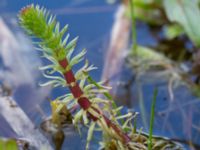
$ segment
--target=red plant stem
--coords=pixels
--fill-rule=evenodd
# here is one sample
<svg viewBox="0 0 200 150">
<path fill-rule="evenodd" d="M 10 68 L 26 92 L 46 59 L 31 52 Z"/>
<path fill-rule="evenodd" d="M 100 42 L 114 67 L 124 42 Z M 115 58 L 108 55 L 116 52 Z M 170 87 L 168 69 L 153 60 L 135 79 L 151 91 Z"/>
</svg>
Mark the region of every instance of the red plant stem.
<svg viewBox="0 0 200 150">
<path fill-rule="evenodd" d="M 63 73 L 65 79 L 67 84 L 69 85 L 69 88 L 75 99 L 77 99 L 78 103 L 82 109 L 87 110 L 89 108 L 91 108 L 99 114 L 104 118 L 107 125 L 107 126 L 112 128 L 121 138 L 123 142 L 124 143 L 126 144 L 131 141 L 131 138 L 126 134 L 116 125 L 104 115 L 103 115 L 101 111 L 91 106 L 91 103 L 87 97 L 83 96 L 83 92 L 77 82 L 71 69 Z M 66 69 L 68 65 L 68 62 L 66 58 L 62 59 L 64 60 L 59 61 L 60 66 L 64 69 Z M 96 121 L 99 119 L 96 117 L 92 114 L 88 112 L 89 117 L 94 121 Z"/>
</svg>

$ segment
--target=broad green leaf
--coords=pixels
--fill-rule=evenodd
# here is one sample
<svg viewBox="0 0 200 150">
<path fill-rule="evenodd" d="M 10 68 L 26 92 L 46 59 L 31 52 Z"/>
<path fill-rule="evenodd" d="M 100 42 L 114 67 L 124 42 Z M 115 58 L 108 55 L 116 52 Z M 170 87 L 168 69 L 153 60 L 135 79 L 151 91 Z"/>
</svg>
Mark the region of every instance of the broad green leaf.
<svg viewBox="0 0 200 150">
<path fill-rule="evenodd" d="M 0 150 L 18 150 L 18 147 L 16 141 L 11 139 L 5 140 L 1 140 L 0 138 Z"/>
<path fill-rule="evenodd" d="M 18 145 L 17 147 L 16 141 L 12 140 L 8 140 L 5 145 L 6 150 L 18 150 Z"/>
<path fill-rule="evenodd" d="M 167 16 L 170 21 L 179 23 L 184 29 L 187 34 L 196 46 L 200 47 L 200 27 L 199 29 L 200 21 L 200 11 L 198 7 L 198 0 L 164 0 L 164 5 Z"/>
<path fill-rule="evenodd" d="M 3 149 L 4 145 L 4 143 L 0 138 L 0 149 Z"/>
</svg>

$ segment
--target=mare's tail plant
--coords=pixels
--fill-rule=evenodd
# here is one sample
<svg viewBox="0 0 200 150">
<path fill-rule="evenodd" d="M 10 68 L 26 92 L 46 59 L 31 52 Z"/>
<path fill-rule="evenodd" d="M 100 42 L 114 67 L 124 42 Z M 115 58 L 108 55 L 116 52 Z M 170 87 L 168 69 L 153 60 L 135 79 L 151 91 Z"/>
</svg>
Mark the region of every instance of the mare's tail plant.
<svg viewBox="0 0 200 150">
<path fill-rule="evenodd" d="M 131 141 L 131 137 L 126 132 L 133 117 L 131 113 L 121 116 L 117 116 L 122 107 L 116 108 L 111 109 L 113 102 L 106 100 L 110 98 L 105 94 L 108 90 L 108 88 L 103 86 L 101 82 L 95 83 L 91 78 L 88 73 L 88 72 L 96 68 L 91 65 L 90 67 L 87 60 L 84 66 L 75 73 L 72 72 L 72 67 L 78 63 L 83 60 L 86 51 L 82 50 L 78 55 L 72 57 L 78 38 L 74 38 L 74 39 L 68 42 L 69 34 L 65 35 L 68 28 L 67 24 L 64 28 L 60 29 L 60 24 L 56 21 L 55 16 L 49 15 L 49 12 L 45 9 L 38 6 L 30 5 L 21 10 L 19 14 L 20 25 L 24 28 L 29 35 L 36 38 L 40 42 L 36 42 L 38 49 L 42 51 L 42 56 L 49 60 L 51 64 L 40 68 L 45 71 L 44 76 L 50 80 L 42 85 L 52 85 L 55 87 L 60 86 L 69 88 L 70 92 L 65 95 L 58 98 L 62 104 L 59 108 L 61 108 L 65 105 L 70 109 L 78 105 L 81 107 L 74 116 L 73 122 L 74 126 L 81 122 L 82 122 L 87 126 L 89 126 L 87 139 L 88 143 L 87 142 L 86 149 L 90 145 L 88 144 L 92 137 L 93 131 L 97 129 L 102 131 L 105 140 L 101 143 L 102 147 L 106 147 L 113 146 L 119 149 L 130 149 L 134 147 L 134 143 Z M 126 119 L 120 127 L 118 120 L 126 118 Z M 99 98 L 98 94 L 103 94 L 106 96 L 103 98 Z M 54 73 L 56 72 L 60 74 L 60 75 Z M 59 113 L 59 109 L 57 110 Z"/>
<path fill-rule="evenodd" d="M 67 24 L 64 28 L 60 29 L 60 24 L 56 21 L 55 16 L 49 15 L 49 12 L 38 6 L 30 5 L 20 10 L 19 16 L 20 24 L 30 36 L 36 38 L 38 49 L 42 52 L 42 56 L 48 60 L 49 60 L 50 64 L 41 68 L 44 72 L 44 76 L 49 79 L 44 85 L 52 85 L 55 87 L 59 86 L 68 87 L 70 92 L 57 98 L 52 104 L 53 111 L 52 118 L 52 123 L 53 123 L 59 126 L 62 124 L 56 112 L 64 111 L 63 107 L 69 109 L 65 111 L 68 114 L 68 110 L 77 110 L 73 114 L 72 122 L 77 127 L 81 123 L 88 127 L 88 132 L 86 149 L 89 149 L 89 143 L 92 138 L 93 132 L 94 130 L 101 131 L 103 137 L 101 143 L 101 149 L 112 150 L 147 150 L 147 136 L 143 134 L 136 132 L 132 123 L 135 115 L 131 113 L 128 113 L 124 115 L 120 115 L 121 107 L 117 107 L 108 93 L 109 88 L 104 86 L 102 82 L 95 82 L 89 75 L 89 71 L 90 71 L 96 68 L 89 64 L 86 59 L 84 66 L 74 73 L 72 70 L 73 66 L 82 61 L 86 52 L 85 49 L 75 56 L 73 54 L 78 38 L 68 41 L 69 37 L 69 34 L 65 34 L 68 28 Z M 159 144 L 157 144 L 153 141 L 152 147 L 156 150 L 156 148 L 161 149 Z M 165 142 L 168 143 L 167 139 Z"/>
</svg>

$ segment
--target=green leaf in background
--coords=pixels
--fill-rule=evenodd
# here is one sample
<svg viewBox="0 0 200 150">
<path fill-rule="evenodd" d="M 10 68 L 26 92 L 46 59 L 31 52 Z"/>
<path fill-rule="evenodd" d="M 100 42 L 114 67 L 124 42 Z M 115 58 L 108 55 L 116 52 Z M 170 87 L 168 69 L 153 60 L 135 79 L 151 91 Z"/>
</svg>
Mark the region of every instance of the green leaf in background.
<svg viewBox="0 0 200 150">
<path fill-rule="evenodd" d="M 132 57 L 133 61 L 136 61 L 133 59 L 136 59 L 136 57 L 143 61 L 156 61 L 161 62 L 165 61 L 166 62 L 170 62 L 171 60 L 161 53 L 158 52 L 148 47 L 143 47 L 145 46 L 138 45 L 137 48 L 137 52 L 133 51 L 134 50 L 130 51 L 129 56 L 130 57 Z"/>
<path fill-rule="evenodd" d="M 184 29 L 188 36 L 189 36 L 196 46 L 200 47 L 200 27 L 199 29 L 200 21 L 200 11 L 198 5 L 198 0 L 164 0 L 164 5 L 167 16 L 170 21 L 179 23 Z"/>
<path fill-rule="evenodd" d="M 165 34 L 168 39 L 172 39 L 184 33 L 184 29 L 179 25 L 177 24 L 171 24 L 173 25 L 168 25 L 165 29 Z"/>
<path fill-rule="evenodd" d="M 166 21 L 163 18 L 161 11 L 160 12 L 162 5 L 161 0 L 131 0 L 132 4 L 133 2 L 134 13 L 134 17 L 137 19 L 152 25 L 161 25 Z M 129 9 L 128 8 L 125 14 L 127 17 L 131 18 L 131 10 Z"/>
<path fill-rule="evenodd" d="M 16 141 L 11 139 L 7 140 L 4 140 L 0 139 L 0 150 L 18 150 L 18 147 Z"/>
<path fill-rule="evenodd" d="M 4 143 L 0 138 L 0 150 L 3 149 Z"/>
</svg>

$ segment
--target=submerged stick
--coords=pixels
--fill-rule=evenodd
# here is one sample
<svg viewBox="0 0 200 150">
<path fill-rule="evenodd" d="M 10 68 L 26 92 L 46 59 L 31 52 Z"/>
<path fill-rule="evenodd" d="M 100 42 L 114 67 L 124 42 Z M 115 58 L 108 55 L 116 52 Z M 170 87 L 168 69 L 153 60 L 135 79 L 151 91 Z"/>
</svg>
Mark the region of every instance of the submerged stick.
<svg viewBox="0 0 200 150">
<path fill-rule="evenodd" d="M 9 124 L 10 126 L 18 136 L 26 141 L 27 140 L 29 144 L 39 150 L 39 149 L 43 148 L 49 150 L 53 150 L 53 149 L 48 141 L 44 135 L 36 128 L 35 127 L 33 123 L 25 113 L 11 97 L 0 97 L 0 113 Z"/>
<path fill-rule="evenodd" d="M 124 63 L 125 54 L 126 54 L 128 49 L 129 39 L 131 27 L 131 21 L 125 14 L 126 11 L 128 6 L 126 5 L 128 4 L 121 3 L 115 14 L 115 19 L 113 24 L 112 29 L 110 36 L 110 41 L 109 46 L 107 52 L 105 56 L 105 60 L 104 67 L 101 79 L 104 81 L 108 81 L 107 84 L 112 87 L 112 91 L 111 91 L 113 95 L 116 94 L 117 90 L 116 82 L 114 81 L 109 81 L 112 77 L 119 73 L 122 69 L 123 61 Z"/>
</svg>

